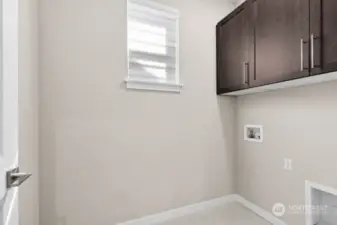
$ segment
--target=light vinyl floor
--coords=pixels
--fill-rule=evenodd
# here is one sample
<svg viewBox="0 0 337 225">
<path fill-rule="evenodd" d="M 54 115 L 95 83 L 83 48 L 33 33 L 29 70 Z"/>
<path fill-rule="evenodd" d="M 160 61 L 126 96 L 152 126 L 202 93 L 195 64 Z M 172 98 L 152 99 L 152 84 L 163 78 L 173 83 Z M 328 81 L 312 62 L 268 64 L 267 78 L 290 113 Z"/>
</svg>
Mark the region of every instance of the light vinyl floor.
<svg viewBox="0 0 337 225">
<path fill-rule="evenodd" d="M 233 203 L 223 206 L 204 211 L 194 214 L 178 218 L 161 224 L 162 225 L 271 225 L 271 223 L 265 220 L 248 209 L 238 203 Z"/>
</svg>

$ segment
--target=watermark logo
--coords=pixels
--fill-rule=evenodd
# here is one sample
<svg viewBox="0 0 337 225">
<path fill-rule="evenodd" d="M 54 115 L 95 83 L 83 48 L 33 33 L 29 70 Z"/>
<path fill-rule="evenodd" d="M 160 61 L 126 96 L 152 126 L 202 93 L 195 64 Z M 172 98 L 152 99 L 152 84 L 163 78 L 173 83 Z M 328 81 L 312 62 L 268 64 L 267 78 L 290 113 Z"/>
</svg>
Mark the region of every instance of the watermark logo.
<svg viewBox="0 0 337 225">
<path fill-rule="evenodd" d="M 282 217 L 285 213 L 286 209 L 285 205 L 281 203 L 278 203 L 274 204 L 274 205 L 272 209 L 273 214 L 278 217 Z"/>
<path fill-rule="evenodd" d="M 305 214 L 307 213 L 313 215 L 317 215 L 326 214 L 328 211 L 328 205 L 289 205 L 287 206 L 281 203 L 277 203 L 273 205 L 272 210 L 273 214 L 278 217 L 283 217 L 286 212 L 290 214 Z"/>
</svg>

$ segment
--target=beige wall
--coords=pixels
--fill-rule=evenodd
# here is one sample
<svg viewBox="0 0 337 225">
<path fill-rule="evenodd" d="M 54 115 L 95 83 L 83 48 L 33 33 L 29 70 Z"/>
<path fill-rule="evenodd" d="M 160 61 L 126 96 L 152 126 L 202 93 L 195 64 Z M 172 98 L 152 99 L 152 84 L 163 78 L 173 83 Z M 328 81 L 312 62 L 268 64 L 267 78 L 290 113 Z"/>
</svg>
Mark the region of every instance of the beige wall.
<svg viewBox="0 0 337 225">
<path fill-rule="evenodd" d="M 20 0 L 19 3 L 19 111 L 20 109 L 19 116 L 20 128 L 19 126 L 20 167 L 22 171 L 32 172 L 33 176 L 20 187 L 19 199 L 20 221 L 21 225 L 39 225 L 38 204 L 38 119 L 38 0 Z"/>
<path fill-rule="evenodd" d="M 44 0 L 40 4 L 40 54 L 40 86 L 41 90 L 40 115 L 40 180 L 40 216 L 41 224 L 56 225 L 76 225 L 111 224 L 233 193 L 232 173 L 234 116 L 235 100 L 228 98 L 217 98 L 215 92 L 215 24 L 232 9 L 222 0 L 173 0 L 161 1 L 179 9 L 181 13 L 181 37 L 180 66 L 182 80 L 185 86 L 181 94 L 133 91 L 126 91 L 123 81 L 127 74 L 126 51 L 126 0 Z"/>
<path fill-rule="evenodd" d="M 337 125 L 337 82 L 328 83 L 264 93 L 238 98 L 237 106 L 238 110 L 238 144 L 237 187 L 238 193 L 262 207 L 270 211 L 274 203 L 280 202 L 286 205 L 304 205 L 304 181 L 309 180 L 337 188 L 337 181 L 336 177 L 337 165 L 336 161 L 337 155 L 336 129 Z M 243 127 L 246 124 L 264 125 L 264 142 L 260 144 L 252 143 L 243 141 Z M 304 214 L 296 215 L 288 211 L 283 219 L 289 224 L 304 225 Z M 293 159 L 293 171 L 282 171 L 284 157 Z"/>
</svg>

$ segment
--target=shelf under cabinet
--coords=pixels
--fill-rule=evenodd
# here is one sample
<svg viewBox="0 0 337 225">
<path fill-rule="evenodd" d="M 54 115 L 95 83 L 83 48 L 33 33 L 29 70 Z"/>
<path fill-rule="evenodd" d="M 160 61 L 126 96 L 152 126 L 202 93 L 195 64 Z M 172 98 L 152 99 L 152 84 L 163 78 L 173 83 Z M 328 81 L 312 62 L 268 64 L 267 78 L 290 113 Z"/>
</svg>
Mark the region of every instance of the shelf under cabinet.
<svg viewBox="0 0 337 225">
<path fill-rule="evenodd" d="M 331 81 L 337 80 L 337 72 L 330 72 L 332 73 L 328 73 L 319 75 L 311 76 L 304 78 L 297 79 L 268 85 L 257 87 L 247 89 L 228 93 L 220 94 L 223 96 L 237 96 L 246 95 L 263 92 L 275 90 L 288 88 L 297 87 L 315 84 Z"/>
</svg>

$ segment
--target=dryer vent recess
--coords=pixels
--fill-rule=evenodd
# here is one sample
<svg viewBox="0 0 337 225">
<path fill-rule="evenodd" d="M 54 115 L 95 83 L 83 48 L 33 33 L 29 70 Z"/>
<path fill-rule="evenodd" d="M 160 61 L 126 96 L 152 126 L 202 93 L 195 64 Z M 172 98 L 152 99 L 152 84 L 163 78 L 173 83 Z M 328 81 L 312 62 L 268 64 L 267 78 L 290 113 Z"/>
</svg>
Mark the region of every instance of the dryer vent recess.
<svg viewBox="0 0 337 225">
<path fill-rule="evenodd" d="M 263 126 L 259 125 L 245 125 L 244 130 L 244 139 L 245 141 L 256 142 L 262 143 L 263 141 Z"/>
</svg>

